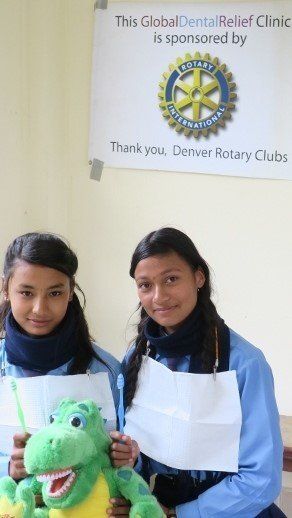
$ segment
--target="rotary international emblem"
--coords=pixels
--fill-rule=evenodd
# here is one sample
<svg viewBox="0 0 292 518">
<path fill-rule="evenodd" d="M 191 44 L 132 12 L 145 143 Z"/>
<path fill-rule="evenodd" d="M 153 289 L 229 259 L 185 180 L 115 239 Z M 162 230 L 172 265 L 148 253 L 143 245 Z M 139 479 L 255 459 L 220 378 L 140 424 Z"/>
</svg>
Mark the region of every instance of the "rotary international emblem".
<svg viewBox="0 0 292 518">
<path fill-rule="evenodd" d="M 158 95 L 161 100 L 159 107 L 163 110 L 162 115 L 169 119 L 168 123 L 178 132 L 182 131 L 186 136 L 192 135 L 196 138 L 201 135 L 206 136 L 211 132 L 217 133 L 218 127 L 224 127 L 226 121 L 232 117 L 230 111 L 235 108 L 235 101 L 237 96 L 235 92 L 236 84 L 231 82 L 232 73 L 227 71 L 226 64 L 220 64 L 218 58 L 211 59 L 209 53 L 202 56 L 198 51 L 194 55 L 186 54 L 184 59 L 178 58 L 175 64 L 170 64 L 168 72 L 163 73 L 163 80 L 160 84 L 161 89 Z"/>
</svg>

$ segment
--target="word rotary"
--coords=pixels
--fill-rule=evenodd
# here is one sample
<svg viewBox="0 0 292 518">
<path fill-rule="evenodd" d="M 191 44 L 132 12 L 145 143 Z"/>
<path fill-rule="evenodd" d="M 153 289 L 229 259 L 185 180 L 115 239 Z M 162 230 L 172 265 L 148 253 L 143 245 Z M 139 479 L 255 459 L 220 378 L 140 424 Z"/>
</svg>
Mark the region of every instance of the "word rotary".
<svg viewBox="0 0 292 518">
<path fill-rule="evenodd" d="M 226 64 L 219 64 L 218 58 L 211 59 L 209 53 L 202 56 L 198 51 L 193 56 L 189 53 L 185 55 L 185 59 L 178 58 L 175 64 L 169 64 L 169 71 L 163 74 L 163 80 L 160 84 L 161 90 L 158 95 L 161 100 L 159 106 L 163 110 L 162 115 L 169 119 L 167 123 L 178 132 L 183 131 L 186 136 L 192 135 L 196 138 L 202 135 L 206 137 L 210 132 L 216 133 L 219 126 L 224 127 L 226 119 L 231 119 L 231 112 L 235 107 L 234 102 L 237 96 L 235 92 L 236 84 L 231 81 L 232 76 L 231 72 L 226 72 Z"/>
</svg>

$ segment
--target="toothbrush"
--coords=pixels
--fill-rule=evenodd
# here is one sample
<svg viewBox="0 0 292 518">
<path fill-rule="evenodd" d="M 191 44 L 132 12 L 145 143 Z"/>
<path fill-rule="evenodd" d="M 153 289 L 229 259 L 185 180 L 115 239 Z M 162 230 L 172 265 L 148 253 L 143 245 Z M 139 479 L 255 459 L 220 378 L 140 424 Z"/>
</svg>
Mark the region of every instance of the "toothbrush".
<svg viewBox="0 0 292 518">
<path fill-rule="evenodd" d="M 14 394 L 17 406 L 18 417 L 24 432 L 25 433 L 27 433 L 27 430 L 25 422 L 24 415 L 21 405 L 18 395 L 17 388 L 17 384 L 15 379 L 13 378 L 11 381 L 11 388 Z"/>
<path fill-rule="evenodd" d="M 118 412 L 119 430 L 122 435 L 124 432 L 124 405 L 123 396 L 124 382 L 124 378 L 123 374 L 119 374 L 117 378 L 117 387 L 119 391 L 119 399 Z"/>
</svg>

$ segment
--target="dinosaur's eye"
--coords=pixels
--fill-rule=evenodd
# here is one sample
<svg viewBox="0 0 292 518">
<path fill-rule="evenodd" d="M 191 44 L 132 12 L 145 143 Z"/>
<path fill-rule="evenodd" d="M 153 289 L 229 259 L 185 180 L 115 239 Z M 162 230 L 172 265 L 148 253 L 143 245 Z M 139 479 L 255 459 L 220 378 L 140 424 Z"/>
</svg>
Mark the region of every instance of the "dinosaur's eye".
<svg viewBox="0 0 292 518">
<path fill-rule="evenodd" d="M 86 427 L 87 423 L 86 419 L 83 414 L 78 413 L 74 413 L 69 416 L 68 421 L 71 426 L 78 428 L 82 428 Z"/>
<path fill-rule="evenodd" d="M 49 420 L 50 424 L 54 422 L 56 418 L 56 414 L 52 414 L 49 416 Z"/>
</svg>

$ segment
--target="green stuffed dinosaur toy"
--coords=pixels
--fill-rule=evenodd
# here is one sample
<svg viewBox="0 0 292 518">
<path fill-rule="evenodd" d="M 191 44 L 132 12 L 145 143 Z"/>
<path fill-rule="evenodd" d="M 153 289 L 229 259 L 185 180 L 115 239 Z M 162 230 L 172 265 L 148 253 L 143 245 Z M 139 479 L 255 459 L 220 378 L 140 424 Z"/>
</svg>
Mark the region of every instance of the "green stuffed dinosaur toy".
<svg viewBox="0 0 292 518">
<path fill-rule="evenodd" d="M 0 518 L 105 518 L 110 498 L 123 496 L 131 502 L 130 518 L 161 518 L 165 515 L 143 479 L 129 467 L 113 468 L 108 454 L 111 441 L 104 428 L 103 420 L 95 403 L 91 399 L 79 402 L 65 398 L 50 418 L 51 424 L 38 432 L 29 439 L 25 448 L 24 461 L 27 472 L 34 476 L 17 484 L 9 477 L 5 477 L 0 480 Z M 37 485 L 41 487 L 42 495 L 46 508 L 35 508 L 34 493 Z"/>
</svg>

